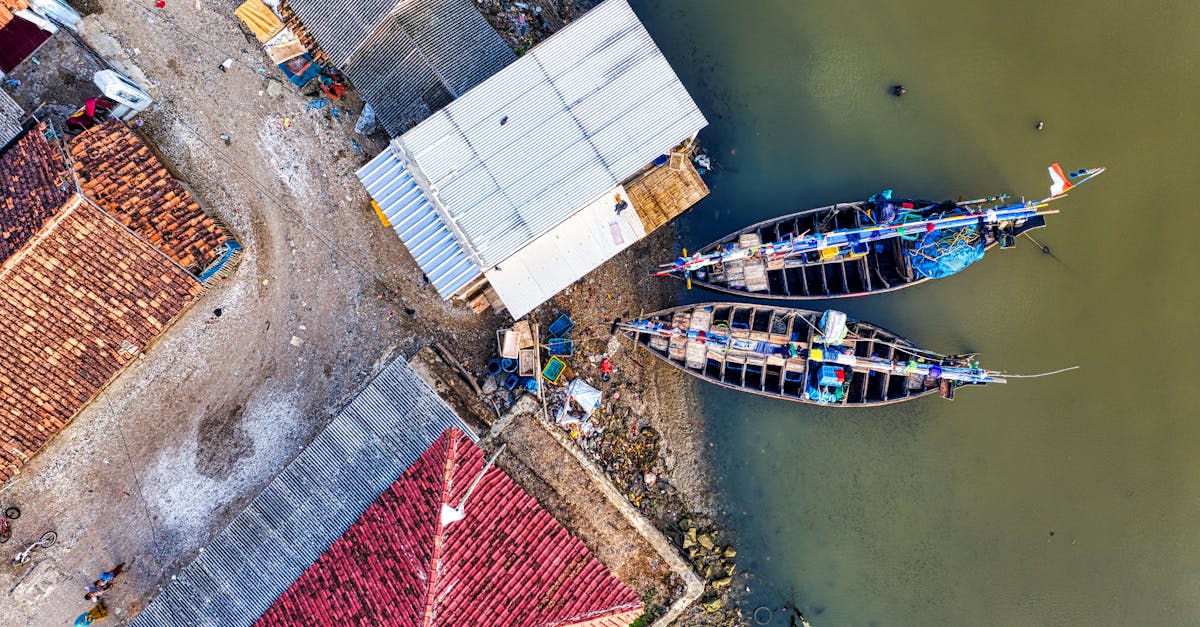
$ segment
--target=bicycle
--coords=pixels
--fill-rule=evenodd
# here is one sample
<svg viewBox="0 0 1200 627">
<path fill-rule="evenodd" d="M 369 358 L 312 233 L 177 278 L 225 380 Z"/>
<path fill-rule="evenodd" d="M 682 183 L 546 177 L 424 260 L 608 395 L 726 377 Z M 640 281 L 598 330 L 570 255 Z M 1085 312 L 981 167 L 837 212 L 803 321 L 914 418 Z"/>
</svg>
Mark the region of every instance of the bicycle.
<svg viewBox="0 0 1200 627">
<path fill-rule="evenodd" d="M 10 539 L 12 532 L 12 527 L 8 520 L 14 520 L 20 517 L 20 510 L 16 507 L 10 507 L 5 509 L 3 518 L 0 518 L 0 543 L 6 542 Z"/>
<path fill-rule="evenodd" d="M 57 539 L 57 534 L 53 531 L 47 531 L 35 542 L 16 554 L 10 562 L 14 565 L 23 564 L 29 561 L 34 550 L 40 548 L 44 549 L 53 545 Z"/>
</svg>

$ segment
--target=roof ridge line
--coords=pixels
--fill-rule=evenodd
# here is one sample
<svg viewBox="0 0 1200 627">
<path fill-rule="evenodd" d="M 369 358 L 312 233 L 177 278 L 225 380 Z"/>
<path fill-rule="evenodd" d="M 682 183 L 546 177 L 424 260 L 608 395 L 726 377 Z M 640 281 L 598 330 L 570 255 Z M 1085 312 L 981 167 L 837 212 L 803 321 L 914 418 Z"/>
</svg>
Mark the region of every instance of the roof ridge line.
<svg viewBox="0 0 1200 627">
<path fill-rule="evenodd" d="M 442 506 L 446 505 L 451 495 L 454 470 L 457 464 L 460 431 L 451 427 L 444 434 L 447 440 L 447 449 L 442 478 L 442 490 L 439 504 L 435 513 L 435 531 L 433 537 L 434 544 L 429 566 L 421 622 L 422 627 L 432 627 L 433 623 L 436 588 L 441 576 L 441 560 L 445 543 L 445 533 L 447 525 L 443 523 L 441 512 Z"/>
<path fill-rule="evenodd" d="M 37 232 L 18 249 L 7 257 L 0 265 L 0 280 L 4 279 L 33 249 L 50 235 L 68 215 L 73 214 L 83 200 L 82 195 L 74 192 L 59 208 L 55 215 L 45 222 Z"/>
<path fill-rule="evenodd" d="M 77 195 L 90 205 L 101 213 L 103 217 L 114 223 L 148 246 L 156 254 L 167 259 L 170 263 L 183 271 L 186 275 L 202 285 L 206 292 L 207 288 L 200 280 L 198 276 L 194 274 L 172 257 L 158 247 L 151 243 L 139 233 L 123 223 L 89 196 L 82 187 L 75 170 L 75 162 L 63 144 L 63 139 L 59 137 L 56 127 L 51 123 L 50 125 L 56 136 L 54 143 L 64 158 L 64 164 L 70 175 Z M 106 126 L 101 124 L 84 130 L 85 133 L 97 128 L 102 129 Z M 167 176 L 177 181 L 168 168 Z M 124 127 L 124 122 L 117 119 L 116 124 Z M 139 142 L 149 150 L 148 146 L 138 137 Z M 165 163 L 161 166 L 166 169 Z M 126 130 L 132 131 L 126 126 Z"/>
<path fill-rule="evenodd" d="M 589 610 L 563 618 L 553 623 L 548 623 L 542 627 L 572 627 L 578 625 L 582 625 L 599 618 L 609 617 L 631 611 L 639 608 L 642 604 L 640 600 L 636 599 L 625 603 L 601 609 Z M 616 579 L 615 574 L 612 578 Z M 594 555 L 588 554 L 594 558 Z"/>
</svg>

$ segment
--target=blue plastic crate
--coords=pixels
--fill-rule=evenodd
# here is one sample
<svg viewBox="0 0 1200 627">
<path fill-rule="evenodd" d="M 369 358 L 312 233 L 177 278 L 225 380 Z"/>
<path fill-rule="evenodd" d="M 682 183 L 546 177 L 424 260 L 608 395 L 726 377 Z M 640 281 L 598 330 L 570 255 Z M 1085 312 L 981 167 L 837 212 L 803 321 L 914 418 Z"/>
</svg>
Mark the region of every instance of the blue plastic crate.
<svg viewBox="0 0 1200 627">
<path fill-rule="evenodd" d="M 574 323 L 570 317 L 566 314 L 562 314 L 549 326 L 548 330 L 551 337 L 556 338 L 561 338 L 571 331 L 574 327 Z"/>
<path fill-rule="evenodd" d="M 571 339 L 563 338 L 551 338 L 548 343 L 548 354 L 554 356 L 554 355 L 571 356 L 573 353 L 573 342 Z"/>
</svg>

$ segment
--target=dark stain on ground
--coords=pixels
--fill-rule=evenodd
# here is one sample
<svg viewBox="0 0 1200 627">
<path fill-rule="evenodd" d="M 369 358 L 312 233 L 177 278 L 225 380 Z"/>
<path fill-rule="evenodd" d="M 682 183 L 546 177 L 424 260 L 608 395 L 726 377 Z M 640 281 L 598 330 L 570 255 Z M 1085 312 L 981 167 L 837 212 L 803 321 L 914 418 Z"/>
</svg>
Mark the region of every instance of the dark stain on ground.
<svg viewBox="0 0 1200 627">
<path fill-rule="evenodd" d="M 253 439 L 243 426 L 244 408 L 241 404 L 219 406 L 216 410 L 212 410 L 200 421 L 197 438 L 196 470 L 205 477 L 221 480 L 226 479 L 231 475 L 238 462 L 253 455 L 254 451 Z"/>
<path fill-rule="evenodd" d="M 102 14 L 104 11 L 102 6 L 98 0 L 68 0 L 68 4 L 77 10 L 80 14 L 85 16 L 91 14 Z"/>
</svg>

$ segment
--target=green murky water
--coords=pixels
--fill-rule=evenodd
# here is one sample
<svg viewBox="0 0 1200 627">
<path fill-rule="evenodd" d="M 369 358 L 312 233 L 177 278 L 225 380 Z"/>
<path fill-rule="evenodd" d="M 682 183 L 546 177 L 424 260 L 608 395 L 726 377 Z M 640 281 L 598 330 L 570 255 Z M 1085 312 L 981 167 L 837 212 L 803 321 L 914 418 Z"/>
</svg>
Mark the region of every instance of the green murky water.
<svg viewBox="0 0 1200 627">
<path fill-rule="evenodd" d="M 1059 376 L 962 391 L 953 403 L 935 398 L 869 411 L 816 409 L 708 387 L 704 390 L 712 457 L 740 544 L 742 567 L 755 575 L 751 603 L 774 605 L 792 597 L 818 625 L 1200 625 L 1200 422 L 1199 383 L 1200 210 L 1196 203 L 1200 174 L 1200 2 L 954 2 L 943 0 L 849 0 L 840 2 L 635 2 L 636 9 L 711 121 L 702 137 L 719 164 L 711 196 L 680 221 L 686 242 L 698 246 L 746 223 L 792 211 L 863 197 L 887 187 L 912 197 L 1044 196 L 1047 163 L 1061 161 L 1065 169 L 1106 164 L 1110 172 L 1056 204 L 1063 213 L 1035 235 L 1053 248 L 1054 260 L 1023 240 L 1017 250 L 997 251 L 959 276 L 889 295 L 836 303 L 851 315 L 880 323 L 927 347 L 948 352 L 981 351 L 986 365 L 1015 372 L 1037 372 L 1077 364 L 1083 369 Z M 885 93 L 897 81 L 909 87 L 902 100 Z M 687 300 L 720 299 L 694 290 Z"/>
</svg>

